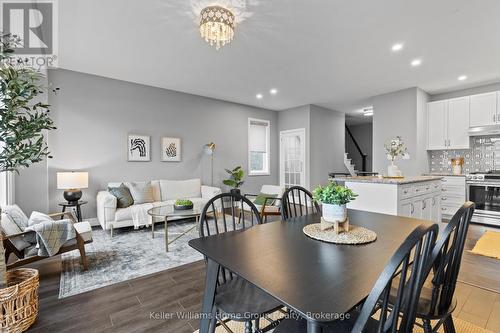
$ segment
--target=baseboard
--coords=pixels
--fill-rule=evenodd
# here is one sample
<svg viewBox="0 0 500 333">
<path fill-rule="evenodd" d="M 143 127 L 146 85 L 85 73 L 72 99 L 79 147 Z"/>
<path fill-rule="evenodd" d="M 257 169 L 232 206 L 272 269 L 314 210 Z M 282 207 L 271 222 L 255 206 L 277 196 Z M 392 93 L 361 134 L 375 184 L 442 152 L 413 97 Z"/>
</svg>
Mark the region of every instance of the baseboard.
<svg viewBox="0 0 500 333">
<path fill-rule="evenodd" d="M 89 222 L 91 226 L 99 226 L 100 224 L 97 218 L 98 217 L 93 217 L 95 218 L 84 218 L 83 220 L 87 221 Z"/>
</svg>

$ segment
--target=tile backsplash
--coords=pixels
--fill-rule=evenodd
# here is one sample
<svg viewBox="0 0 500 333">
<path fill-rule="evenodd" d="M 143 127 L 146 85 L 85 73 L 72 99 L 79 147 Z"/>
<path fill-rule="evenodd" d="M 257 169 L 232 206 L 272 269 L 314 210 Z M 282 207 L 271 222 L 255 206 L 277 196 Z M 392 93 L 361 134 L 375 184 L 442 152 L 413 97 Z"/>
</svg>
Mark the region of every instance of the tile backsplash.
<svg viewBox="0 0 500 333">
<path fill-rule="evenodd" d="M 464 159 L 463 173 L 467 174 L 471 172 L 500 169 L 500 136 L 495 136 L 470 137 L 470 145 L 471 149 L 461 150 L 437 150 L 428 152 L 430 167 L 429 165 L 430 172 L 451 172 L 451 158 L 458 157 L 463 157 Z"/>
</svg>

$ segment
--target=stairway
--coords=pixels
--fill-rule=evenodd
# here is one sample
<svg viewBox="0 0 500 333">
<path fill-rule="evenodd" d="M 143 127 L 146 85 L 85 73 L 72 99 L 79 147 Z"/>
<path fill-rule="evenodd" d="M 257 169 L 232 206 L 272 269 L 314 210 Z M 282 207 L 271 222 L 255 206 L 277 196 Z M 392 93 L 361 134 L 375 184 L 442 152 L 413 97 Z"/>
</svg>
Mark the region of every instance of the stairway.
<svg viewBox="0 0 500 333">
<path fill-rule="evenodd" d="M 356 169 L 355 171 L 355 166 L 352 162 L 352 159 L 349 158 L 348 153 L 344 153 L 344 164 L 346 167 L 348 171 L 351 175 L 352 176 L 356 176 L 357 174 Z"/>
</svg>

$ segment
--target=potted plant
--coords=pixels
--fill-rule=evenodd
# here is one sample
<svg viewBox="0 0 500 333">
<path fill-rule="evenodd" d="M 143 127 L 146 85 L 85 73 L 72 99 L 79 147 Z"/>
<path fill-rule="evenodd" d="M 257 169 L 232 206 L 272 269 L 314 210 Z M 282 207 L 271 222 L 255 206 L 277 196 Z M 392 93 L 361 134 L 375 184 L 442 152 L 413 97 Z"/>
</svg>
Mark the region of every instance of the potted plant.
<svg viewBox="0 0 500 333">
<path fill-rule="evenodd" d="M 410 157 L 405 144 L 400 136 L 396 136 L 396 137 L 392 139 L 387 143 L 385 145 L 388 160 L 392 162 L 388 167 L 388 171 L 387 175 L 390 177 L 401 177 L 402 175 L 398 167 L 394 164 L 394 160 L 398 157 L 400 157 L 403 159 L 409 159 Z"/>
<path fill-rule="evenodd" d="M 227 169 L 224 170 L 231 176 L 229 178 L 223 181 L 223 185 L 224 184 L 231 187 L 231 188 L 230 192 L 237 196 L 241 196 L 240 187 L 243 185 L 244 181 L 243 179 L 245 175 L 244 171 L 241 166 L 237 166 L 237 167 L 231 170 Z"/>
<path fill-rule="evenodd" d="M 318 186 L 313 191 L 313 200 L 322 204 L 322 216 L 324 221 L 329 223 L 340 222 L 344 222 L 347 218 L 347 211 L 346 204 L 354 200 L 358 196 L 352 190 L 336 183 L 331 181 L 325 186 Z"/>
<path fill-rule="evenodd" d="M 174 204 L 174 209 L 177 210 L 189 210 L 193 209 L 194 205 L 192 201 L 187 199 L 177 199 Z"/>
</svg>

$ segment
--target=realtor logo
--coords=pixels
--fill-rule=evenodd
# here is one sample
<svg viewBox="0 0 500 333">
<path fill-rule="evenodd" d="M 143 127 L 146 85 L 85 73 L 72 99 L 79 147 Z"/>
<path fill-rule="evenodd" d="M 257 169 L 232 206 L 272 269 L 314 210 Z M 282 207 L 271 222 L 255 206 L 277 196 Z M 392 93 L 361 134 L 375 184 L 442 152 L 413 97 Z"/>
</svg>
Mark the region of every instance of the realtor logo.
<svg viewBox="0 0 500 333">
<path fill-rule="evenodd" d="M 0 0 L 1 8 L 2 29 L 3 33 L 14 35 L 20 38 L 20 44 L 15 49 L 15 56 L 31 62 L 34 67 L 55 67 L 57 44 L 57 4 L 55 0 L 35 1 L 26 0 L 22 1 L 14 0 Z"/>
</svg>

